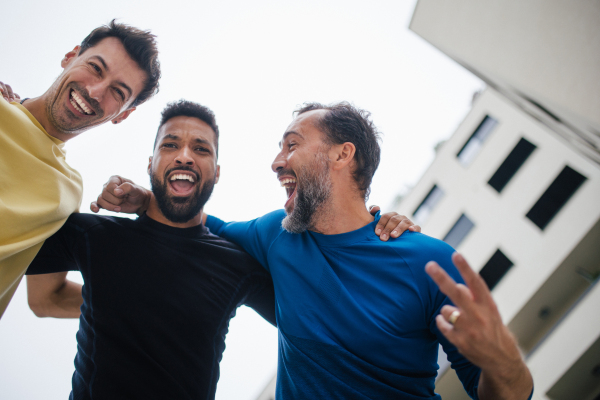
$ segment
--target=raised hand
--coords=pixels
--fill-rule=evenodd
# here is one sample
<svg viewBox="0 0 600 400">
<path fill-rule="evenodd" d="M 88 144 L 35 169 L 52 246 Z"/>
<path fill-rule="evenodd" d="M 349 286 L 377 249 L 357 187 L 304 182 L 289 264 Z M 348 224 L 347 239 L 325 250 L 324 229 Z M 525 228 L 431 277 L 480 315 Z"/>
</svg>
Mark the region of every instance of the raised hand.
<svg viewBox="0 0 600 400">
<path fill-rule="evenodd" d="M 102 208 L 110 211 L 126 213 L 134 213 L 141 214 L 147 209 L 152 193 L 148 190 L 136 184 L 131 180 L 115 175 L 110 178 L 108 182 L 104 184 L 102 192 L 98 197 L 97 201 L 90 203 L 90 208 L 92 212 L 97 213 Z"/>
<path fill-rule="evenodd" d="M 395 238 L 399 237 L 403 232 L 407 230 L 415 232 L 421 232 L 421 228 L 419 225 L 415 225 L 412 221 L 405 216 L 394 212 L 390 212 L 385 214 L 382 214 L 374 232 L 379 236 L 381 241 L 387 241 L 390 237 Z M 369 208 L 369 212 L 374 215 L 380 210 L 379 206 L 374 205 Z"/>
<path fill-rule="evenodd" d="M 441 314 L 436 317 L 436 323 L 439 330 L 466 358 L 483 370 L 479 392 L 481 398 L 506 399 L 527 399 L 532 389 L 532 378 L 522 358 L 513 335 L 503 323 L 496 305 L 486 284 L 479 274 L 472 270 L 464 258 L 455 252 L 451 258 L 467 285 L 458 284 L 435 262 L 429 262 L 426 266 L 426 271 L 444 294 L 448 296 L 455 306 L 446 305 L 442 307 Z"/>
</svg>

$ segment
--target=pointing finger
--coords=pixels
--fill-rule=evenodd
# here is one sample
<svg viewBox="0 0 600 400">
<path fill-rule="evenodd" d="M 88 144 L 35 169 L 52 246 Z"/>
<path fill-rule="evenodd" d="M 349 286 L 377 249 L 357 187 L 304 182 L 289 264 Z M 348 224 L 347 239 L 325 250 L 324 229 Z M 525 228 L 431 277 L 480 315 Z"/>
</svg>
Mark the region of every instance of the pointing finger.
<svg viewBox="0 0 600 400">
<path fill-rule="evenodd" d="M 436 262 L 431 261 L 425 266 L 426 271 L 438 286 L 443 293 L 447 295 L 454 304 L 460 308 L 469 309 L 472 307 L 471 303 L 473 298 L 469 289 L 464 284 L 458 284 L 448 275 L 446 271 L 441 268 Z"/>
<path fill-rule="evenodd" d="M 463 256 L 456 252 L 452 256 L 452 260 L 469 288 L 475 297 L 475 298 L 484 300 L 491 296 L 490 292 L 485 282 L 481 276 L 471 268 Z"/>
</svg>

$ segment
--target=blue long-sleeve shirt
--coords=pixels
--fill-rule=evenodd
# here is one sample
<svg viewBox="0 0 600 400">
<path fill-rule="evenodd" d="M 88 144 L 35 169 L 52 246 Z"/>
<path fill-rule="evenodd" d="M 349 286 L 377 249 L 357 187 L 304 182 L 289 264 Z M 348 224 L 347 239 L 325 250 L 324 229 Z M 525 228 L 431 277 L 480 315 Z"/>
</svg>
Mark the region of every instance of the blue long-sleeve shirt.
<svg viewBox="0 0 600 400">
<path fill-rule="evenodd" d="M 211 231 L 240 245 L 263 265 L 271 274 L 275 285 L 277 322 L 279 329 L 279 358 L 277 382 L 277 398 L 286 400 L 316 398 L 339 399 L 441 399 L 433 390 L 438 368 L 437 355 L 440 342 L 470 397 L 476 398 L 480 370 L 463 357 L 436 328 L 435 319 L 443 305 L 450 302 L 425 272 L 424 267 L 431 260 L 438 262 L 458 283 L 463 281 L 451 260 L 453 249 L 443 242 L 419 233 L 406 232 L 398 238 L 383 242 L 373 233 L 379 216 L 373 222 L 358 230 L 338 235 L 325 235 L 308 231 L 301 234 L 290 234 L 281 227 L 284 211 L 280 210 L 251 221 L 226 223 L 214 217 L 208 217 L 207 225 Z"/>
</svg>

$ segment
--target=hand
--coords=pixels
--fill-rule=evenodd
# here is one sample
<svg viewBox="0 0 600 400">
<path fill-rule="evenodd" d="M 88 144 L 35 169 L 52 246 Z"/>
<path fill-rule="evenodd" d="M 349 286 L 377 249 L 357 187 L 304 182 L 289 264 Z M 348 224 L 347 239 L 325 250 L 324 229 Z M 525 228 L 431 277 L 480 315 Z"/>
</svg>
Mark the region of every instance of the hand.
<svg viewBox="0 0 600 400">
<path fill-rule="evenodd" d="M 421 232 L 421 227 L 415 224 L 408 218 L 395 212 L 389 212 L 391 213 L 382 214 L 374 232 L 380 237 L 380 240 L 387 241 L 390 237 L 395 238 L 399 237 L 405 230 L 416 232 Z M 380 210 L 379 206 L 374 205 L 369 208 L 369 212 L 374 215 Z"/>
<path fill-rule="evenodd" d="M 150 191 L 136 184 L 131 180 L 117 176 L 112 176 L 107 183 L 104 184 L 102 192 L 98 197 L 97 201 L 90 204 L 90 208 L 92 212 L 97 213 L 102 208 L 110 211 L 128 213 L 137 213 L 138 215 L 144 212 L 148 207 L 149 202 L 152 195 Z"/>
<path fill-rule="evenodd" d="M 15 101 L 19 101 L 21 99 L 19 95 L 16 93 L 14 93 L 10 85 L 0 82 L 0 92 L 5 100 L 9 102 Z"/>
<path fill-rule="evenodd" d="M 480 387 L 480 394 L 484 390 L 489 397 L 496 399 L 528 397 L 533 385 L 530 374 L 520 354 L 515 338 L 503 323 L 497 307 L 485 282 L 479 274 L 472 270 L 464 258 L 455 252 L 451 258 L 467 285 L 458 284 L 435 262 L 430 262 L 424 267 L 442 292 L 448 296 L 455 306 L 446 305 L 442 307 L 441 314 L 436 317 L 436 324 L 441 333 L 469 360 L 482 369 L 482 378 L 485 374 L 485 388 Z M 451 316 L 456 311 L 460 312 L 451 324 Z"/>
</svg>

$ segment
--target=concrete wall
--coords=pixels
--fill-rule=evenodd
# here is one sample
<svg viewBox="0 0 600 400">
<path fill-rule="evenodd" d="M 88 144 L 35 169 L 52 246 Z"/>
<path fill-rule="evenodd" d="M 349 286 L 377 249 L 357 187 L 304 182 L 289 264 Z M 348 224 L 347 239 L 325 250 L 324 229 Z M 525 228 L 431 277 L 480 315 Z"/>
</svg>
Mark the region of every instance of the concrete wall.
<svg viewBox="0 0 600 400">
<path fill-rule="evenodd" d="M 600 2 L 588 0 L 580 1 L 548 0 L 455 0 L 451 1 L 429 0 L 419 0 L 409 28 L 487 82 L 518 102 L 529 98 L 557 117 L 597 154 L 600 147 Z"/>
</svg>

